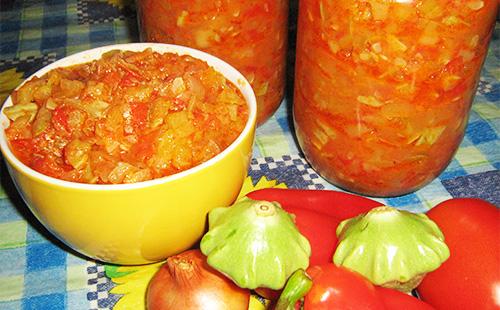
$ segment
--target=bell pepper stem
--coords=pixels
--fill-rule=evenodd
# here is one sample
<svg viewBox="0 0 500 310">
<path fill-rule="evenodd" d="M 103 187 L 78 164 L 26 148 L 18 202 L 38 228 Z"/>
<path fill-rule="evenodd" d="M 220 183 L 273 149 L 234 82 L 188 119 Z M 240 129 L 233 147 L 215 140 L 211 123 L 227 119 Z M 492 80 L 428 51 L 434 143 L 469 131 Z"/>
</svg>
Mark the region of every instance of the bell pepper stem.
<svg viewBox="0 0 500 310">
<path fill-rule="evenodd" d="M 313 283 L 311 279 L 303 269 L 299 269 L 293 273 L 288 280 L 275 306 L 275 310 L 295 310 L 295 304 L 308 293 L 311 288 Z"/>
</svg>

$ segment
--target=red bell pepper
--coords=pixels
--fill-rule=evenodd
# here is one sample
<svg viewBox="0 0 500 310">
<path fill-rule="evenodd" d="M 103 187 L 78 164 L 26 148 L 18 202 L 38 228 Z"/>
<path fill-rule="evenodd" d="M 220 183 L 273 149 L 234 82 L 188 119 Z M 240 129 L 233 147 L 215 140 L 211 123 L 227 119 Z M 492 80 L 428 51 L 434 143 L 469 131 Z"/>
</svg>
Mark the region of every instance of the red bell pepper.
<svg viewBox="0 0 500 310">
<path fill-rule="evenodd" d="M 279 202 L 285 208 L 293 207 L 310 210 L 319 213 L 331 216 L 342 220 L 350 218 L 369 211 L 375 207 L 383 204 L 374 200 L 353 194 L 338 191 L 328 190 L 283 189 L 281 188 L 267 188 L 251 192 L 247 196 L 253 199 Z"/>
<path fill-rule="evenodd" d="M 412 296 L 401 292 L 394 289 L 375 286 L 377 294 L 381 299 L 386 309 L 390 309 L 421 310 L 430 310 L 435 309 L 431 305 Z"/>
<path fill-rule="evenodd" d="M 434 308 L 416 298 L 401 292 L 392 289 L 374 286 L 371 282 L 359 274 L 342 267 L 338 267 L 331 263 L 309 267 L 306 274 L 303 270 L 299 270 L 294 273 L 285 287 L 276 305 L 276 310 L 289 310 L 296 309 L 297 301 L 304 296 L 303 310 L 319 310 L 324 309 L 333 310 L 337 309 L 398 310 L 402 309 L 409 310 L 432 310 Z"/>
</svg>

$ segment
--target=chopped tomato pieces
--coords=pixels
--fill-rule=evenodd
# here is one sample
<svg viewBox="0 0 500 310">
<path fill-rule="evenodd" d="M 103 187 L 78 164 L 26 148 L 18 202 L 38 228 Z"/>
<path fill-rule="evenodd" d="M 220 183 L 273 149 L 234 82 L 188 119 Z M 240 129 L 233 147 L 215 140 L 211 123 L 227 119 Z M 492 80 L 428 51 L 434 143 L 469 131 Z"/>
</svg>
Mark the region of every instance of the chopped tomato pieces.
<svg viewBox="0 0 500 310">
<path fill-rule="evenodd" d="M 359 193 L 376 196 L 397 196 L 416 190 L 434 179 L 449 163 L 463 137 L 469 112 L 495 21 L 498 4 L 497 0 L 471 1 L 440 0 L 395 1 L 367 0 L 325 1 L 305 0 L 300 3 L 295 78 L 294 115 L 298 140 L 306 156 L 316 170 L 335 185 Z"/>
<path fill-rule="evenodd" d="M 64 180 L 85 183 L 133 183 L 161 177 L 191 168 L 215 156 L 231 144 L 243 130 L 248 117 L 248 107 L 242 95 L 236 87 L 204 62 L 186 55 L 162 54 L 147 49 L 141 52 L 112 51 L 104 54 L 102 58 L 91 63 L 53 70 L 41 77 L 29 81 L 13 94 L 13 105 L 4 110 L 11 123 L 6 133 L 13 151 L 22 162 L 41 173 Z"/>
</svg>

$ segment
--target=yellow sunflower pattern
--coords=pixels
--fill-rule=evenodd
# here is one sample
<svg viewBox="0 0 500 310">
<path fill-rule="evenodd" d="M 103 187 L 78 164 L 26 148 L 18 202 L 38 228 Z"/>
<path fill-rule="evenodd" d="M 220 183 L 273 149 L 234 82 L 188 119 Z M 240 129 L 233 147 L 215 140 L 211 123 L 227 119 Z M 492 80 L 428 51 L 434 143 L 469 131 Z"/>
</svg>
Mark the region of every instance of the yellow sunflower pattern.
<svg viewBox="0 0 500 310">
<path fill-rule="evenodd" d="M 122 8 L 126 6 L 130 6 L 135 2 L 132 0 L 105 0 L 105 2 L 109 4 L 117 7 Z"/>
<path fill-rule="evenodd" d="M 147 287 L 153 276 L 163 263 L 163 262 L 153 264 L 140 266 L 106 266 L 106 275 L 117 285 L 109 291 L 114 294 L 123 295 L 112 309 L 116 310 L 145 310 L 145 299 Z M 286 188 L 286 183 L 279 183 L 274 180 L 269 180 L 264 176 L 254 185 L 250 177 L 247 177 L 239 194 L 238 199 L 244 196 L 250 192 L 258 189 L 269 188 Z M 268 308 L 269 302 L 253 295 L 249 303 L 249 310 L 264 310 Z"/>
<path fill-rule="evenodd" d="M 0 73 L 0 107 L 10 94 L 23 80 L 23 72 L 17 72 L 16 68 L 11 68 Z"/>
</svg>

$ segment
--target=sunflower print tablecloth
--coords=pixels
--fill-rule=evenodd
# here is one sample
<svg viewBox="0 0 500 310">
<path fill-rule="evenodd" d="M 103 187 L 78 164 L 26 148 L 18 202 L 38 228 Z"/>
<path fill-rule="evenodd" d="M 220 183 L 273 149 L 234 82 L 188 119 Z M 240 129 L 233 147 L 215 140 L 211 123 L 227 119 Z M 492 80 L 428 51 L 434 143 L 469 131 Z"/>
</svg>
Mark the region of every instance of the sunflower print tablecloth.
<svg viewBox="0 0 500 310">
<path fill-rule="evenodd" d="M 107 265 L 82 257 L 58 241 L 33 217 L 16 191 L 5 167 L 2 162 L 0 171 L 0 309 L 144 309 L 144 292 L 147 282 L 159 265 L 128 267 Z M 70 54 L 90 48 L 108 44 L 138 41 L 137 23 L 133 0 L 52 0 L 48 1 L 30 0 L 1 0 L 0 5 L 0 103 L 24 79 L 45 65 Z M 379 199 L 386 204 L 416 212 L 425 211 L 440 202 L 453 197 L 480 197 L 500 206 L 500 145 L 499 141 L 500 119 L 500 26 L 497 24 L 472 108 L 465 138 L 453 160 L 439 178 L 417 192 L 397 198 Z M 293 134 L 290 96 L 287 96 L 274 116 L 257 130 L 254 152 L 248 176 L 242 194 L 254 188 L 274 186 L 319 189 L 337 189 L 321 178 L 304 160 Z M 291 1 L 289 68 L 293 68 L 296 1 Z M 289 82 L 294 79 L 290 73 Z"/>
</svg>

